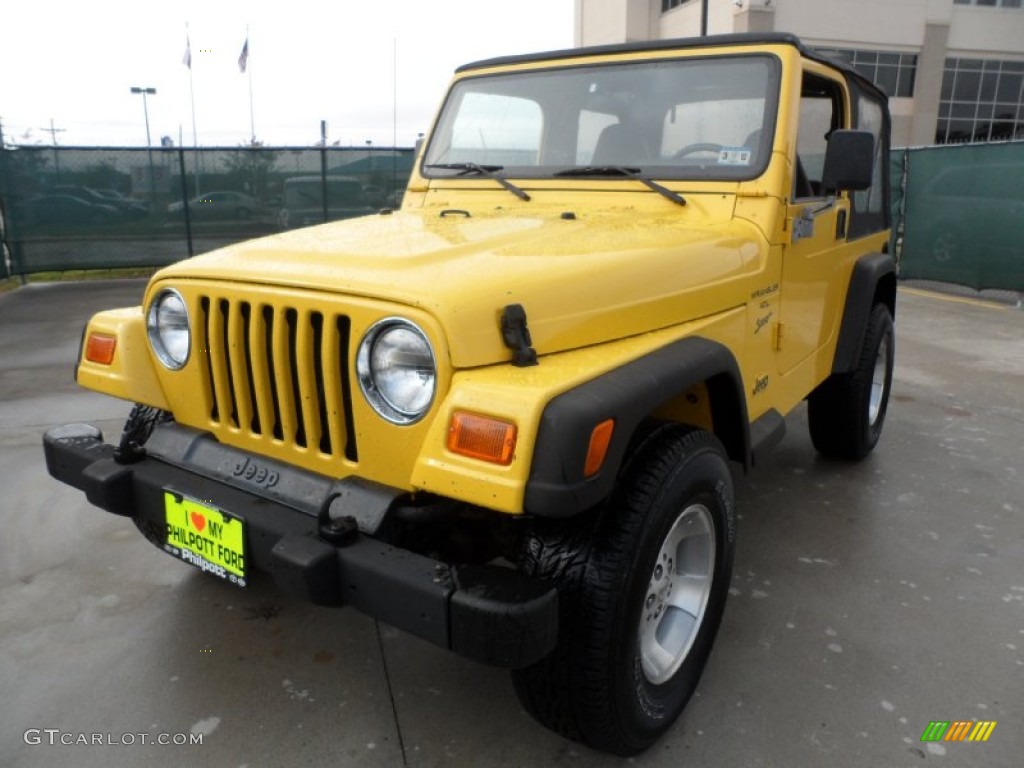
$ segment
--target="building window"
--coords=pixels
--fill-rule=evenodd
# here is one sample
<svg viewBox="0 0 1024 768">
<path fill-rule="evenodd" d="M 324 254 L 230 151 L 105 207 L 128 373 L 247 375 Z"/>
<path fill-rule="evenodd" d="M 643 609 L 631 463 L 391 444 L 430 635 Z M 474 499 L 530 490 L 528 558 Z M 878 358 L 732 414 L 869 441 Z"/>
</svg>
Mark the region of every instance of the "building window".
<svg viewBox="0 0 1024 768">
<path fill-rule="evenodd" d="M 986 7 L 1021 8 L 1024 6 L 1024 0 L 954 0 L 954 4 L 963 5 L 970 5 Z"/>
<path fill-rule="evenodd" d="M 666 12 L 683 4 L 684 4 L 690 0 L 662 0 L 662 13 Z"/>
<path fill-rule="evenodd" d="M 946 58 L 936 133 L 936 143 L 951 143 L 973 141 L 997 141 L 1024 137 L 1024 61 L 1007 61 L 966 58 Z"/>
<path fill-rule="evenodd" d="M 879 86 L 889 97 L 912 97 L 918 57 L 916 54 L 879 51 L 843 49 L 817 49 L 819 53 L 847 62 L 861 74 Z"/>
</svg>

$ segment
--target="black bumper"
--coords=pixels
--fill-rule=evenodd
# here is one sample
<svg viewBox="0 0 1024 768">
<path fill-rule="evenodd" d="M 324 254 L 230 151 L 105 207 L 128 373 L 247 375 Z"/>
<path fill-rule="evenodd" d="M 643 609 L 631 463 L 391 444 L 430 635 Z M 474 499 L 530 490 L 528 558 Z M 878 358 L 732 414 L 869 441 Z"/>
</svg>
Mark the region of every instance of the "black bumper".
<svg viewBox="0 0 1024 768">
<path fill-rule="evenodd" d="M 147 446 L 149 454 L 129 465 L 115 462 L 113 446 L 104 443 L 100 431 L 88 425 L 76 424 L 50 429 L 43 438 L 47 467 L 53 477 L 81 490 L 91 503 L 114 514 L 132 517 L 158 547 L 166 541 L 164 491 L 169 490 L 202 500 L 245 520 L 247 568 L 270 573 L 282 590 L 320 605 L 350 605 L 371 616 L 466 657 L 492 665 L 519 668 L 541 659 L 554 648 L 557 634 L 557 593 L 550 586 L 513 570 L 489 565 L 451 565 L 386 543 L 363 533 L 375 529 L 397 494 L 357 480 L 336 482 L 220 444 L 208 436 L 173 424 L 159 426 Z M 255 462 L 267 473 L 238 471 Z"/>
</svg>

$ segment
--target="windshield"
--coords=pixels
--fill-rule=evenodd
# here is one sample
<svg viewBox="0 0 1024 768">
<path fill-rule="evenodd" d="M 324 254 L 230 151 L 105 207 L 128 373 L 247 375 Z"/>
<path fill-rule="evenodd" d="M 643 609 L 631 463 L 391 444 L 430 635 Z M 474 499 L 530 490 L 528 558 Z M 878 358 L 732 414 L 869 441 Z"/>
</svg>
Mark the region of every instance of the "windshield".
<svg viewBox="0 0 1024 768">
<path fill-rule="evenodd" d="M 764 171 L 769 158 L 777 98 L 780 62 L 773 56 L 752 55 L 646 61 L 639 63 L 545 69 L 541 71 L 474 77 L 459 81 L 450 92 L 423 160 L 424 176 L 445 177 L 460 173 L 454 166 L 468 163 L 501 169 L 502 177 L 549 178 L 574 168 L 592 168 L 597 176 L 604 167 L 628 167 L 646 175 L 669 179 L 752 179 Z"/>
</svg>

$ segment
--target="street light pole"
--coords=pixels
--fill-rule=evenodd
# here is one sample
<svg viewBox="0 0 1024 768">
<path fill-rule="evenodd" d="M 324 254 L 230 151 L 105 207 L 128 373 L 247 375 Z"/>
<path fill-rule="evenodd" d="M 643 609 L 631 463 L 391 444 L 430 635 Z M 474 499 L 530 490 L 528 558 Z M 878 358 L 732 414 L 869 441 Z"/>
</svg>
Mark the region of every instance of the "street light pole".
<svg viewBox="0 0 1024 768">
<path fill-rule="evenodd" d="M 129 91 L 133 94 L 141 94 L 143 100 L 145 121 L 147 138 L 147 148 L 149 171 L 149 176 L 151 191 L 151 205 L 156 205 L 156 196 L 153 161 L 151 147 L 150 126 L 149 128 L 148 112 L 147 95 L 155 95 L 157 92 L 155 88 L 149 87 L 131 87 Z"/>
</svg>

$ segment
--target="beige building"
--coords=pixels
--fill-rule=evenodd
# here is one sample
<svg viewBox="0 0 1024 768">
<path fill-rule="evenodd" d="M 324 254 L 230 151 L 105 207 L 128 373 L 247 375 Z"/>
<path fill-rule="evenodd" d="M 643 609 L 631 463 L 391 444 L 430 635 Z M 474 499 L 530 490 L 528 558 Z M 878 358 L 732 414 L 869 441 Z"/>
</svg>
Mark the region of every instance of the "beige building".
<svg viewBox="0 0 1024 768">
<path fill-rule="evenodd" d="M 1024 138 L 1024 0 L 708 0 L 707 34 L 777 31 L 797 34 L 808 46 L 843 57 L 890 94 L 894 146 Z M 582 46 L 698 36 L 701 28 L 702 0 L 576 0 L 576 44 Z"/>
</svg>

